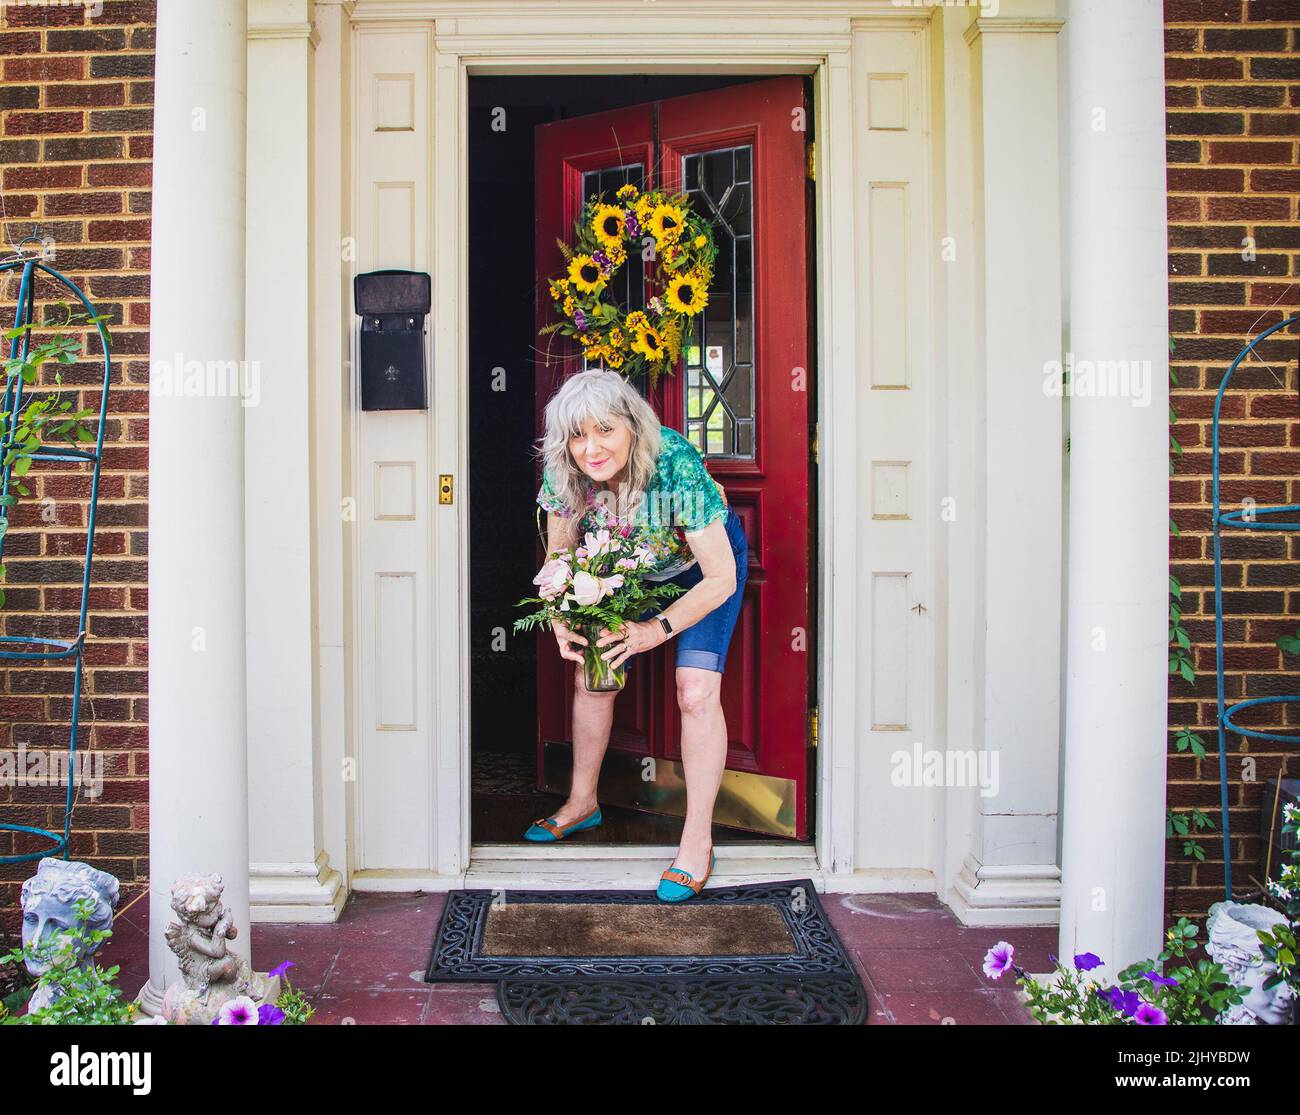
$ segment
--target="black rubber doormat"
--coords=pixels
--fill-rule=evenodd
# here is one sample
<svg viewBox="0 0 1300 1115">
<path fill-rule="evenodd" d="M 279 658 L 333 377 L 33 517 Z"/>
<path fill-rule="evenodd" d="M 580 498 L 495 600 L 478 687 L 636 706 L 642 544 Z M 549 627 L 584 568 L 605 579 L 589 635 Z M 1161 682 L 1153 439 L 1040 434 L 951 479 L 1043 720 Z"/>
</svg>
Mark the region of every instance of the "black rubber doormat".
<svg viewBox="0 0 1300 1115">
<path fill-rule="evenodd" d="M 828 920 L 810 879 L 710 889 L 681 905 L 660 904 L 652 892 L 604 891 L 509 891 L 465 890 L 450 892 L 438 928 L 425 982 L 495 982 L 504 1017 L 515 1024 L 860 1024 L 866 1019 L 866 995 L 855 969 Z M 708 951 L 683 951 L 682 939 L 699 942 Z M 760 951 L 736 951 L 737 939 Z M 548 926 L 545 907 L 554 908 L 554 926 Z M 621 950 L 621 938 L 636 947 Z"/>
</svg>

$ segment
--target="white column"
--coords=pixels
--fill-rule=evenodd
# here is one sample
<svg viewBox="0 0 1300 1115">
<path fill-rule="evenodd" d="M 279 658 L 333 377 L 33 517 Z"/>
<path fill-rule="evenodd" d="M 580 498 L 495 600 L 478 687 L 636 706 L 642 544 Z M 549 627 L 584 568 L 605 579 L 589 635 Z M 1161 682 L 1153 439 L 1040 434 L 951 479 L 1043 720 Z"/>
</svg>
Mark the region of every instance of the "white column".
<svg viewBox="0 0 1300 1115">
<path fill-rule="evenodd" d="M 333 921 L 345 898 L 340 874 L 330 866 L 322 841 L 321 792 L 325 780 L 341 781 L 342 766 L 318 767 L 314 722 L 315 692 L 313 507 L 312 270 L 313 257 L 311 135 L 312 52 L 317 41 L 307 0 L 251 0 L 249 20 L 246 339 L 256 390 L 245 413 L 248 731 L 252 917 L 258 921 Z M 338 234 L 318 243 L 321 256 L 335 261 L 336 284 L 341 247 Z M 325 118 L 341 143 L 341 123 L 325 104 Z M 326 519 L 338 532 L 341 518 L 337 501 Z M 340 8 L 322 8 L 332 28 L 339 22 Z M 337 595 L 338 580 L 320 586 L 325 596 Z"/>
<path fill-rule="evenodd" d="M 1057 781 L 1060 748 L 1063 412 L 1061 400 L 1043 393 L 1044 369 L 1060 356 L 1061 250 L 1057 40 L 1060 23 L 1047 0 L 1003 2 L 1000 16 L 974 19 L 964 36 L 971 47 L 978 267 L 981 345 L 968 364 L 976 381 L 977 434 L 974 455 L 977 477 L 975 603 L 976 739 L 997 769 L 997 792 L 979 796 L 970 850 L 950 896 L 951 907 L 966 924 L 1051 924 L 1058 918 Z"/>
<path fill-rule="evenodd" d="M 1162 13 L 1159 0 L 1072 0 L 1067 35 L 1069 175 L 1068 179 L 1069 347 L 1074 357 L 1076 394 L 1070 400 L 1071 435 L 1066 729 L 1060 956 L 1087 950 L 1102 956 L 1112 976 L 1128 964 L 1157 954 L 1162 936 L 1166 730 L 1168 380 L 1165 173 Z M 1128 361 L 1139 373 L 1130 390 L 1084 396 L 1080 361 Z"/>
<path fill-rule="evenodd" d="M 150 978 L 142 998 L 146 1011 L 156 1011 L 162 991 L 180 975 L 163 933 L 173 915 L 169 903 L 172 880 L 188 872 L 220 872 L 238 933 L 231 948 L 249 956 L 244 553 L 244 416 L 238 375 L 230 375 L 244 358 L 246 13 L 244 0 L 159 4 L 155 74 L 151 356 L 155 387 L 150 400 L 149 550 L 150 878 Z M 182 375 L 206 386 L 196 393 L 175 387 Z"/>
</svg>

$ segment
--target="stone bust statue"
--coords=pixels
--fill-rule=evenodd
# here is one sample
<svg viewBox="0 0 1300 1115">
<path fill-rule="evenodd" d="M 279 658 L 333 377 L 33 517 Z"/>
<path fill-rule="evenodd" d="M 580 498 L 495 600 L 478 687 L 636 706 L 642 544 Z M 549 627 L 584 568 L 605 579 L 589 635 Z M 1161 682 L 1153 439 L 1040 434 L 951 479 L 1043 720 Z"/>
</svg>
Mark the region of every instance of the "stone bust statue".
<svg viewBox="0 0 1300 1115">
<path fill-rule="evenodd" d="M 1287 920 L 1282 914 L 1265 906 L 1224 901 L 1213 904 L 1209 911 L 1207 952 L 1225 971 L 1234 984 L 1247 988 L 1247 994 L 1242 1003 L 1225 1011 L 1219 1020 L 1223 1024 L 1254 1025 L 1278 1025 L 1291 1023 L 1294 1007 L 1294 992 L 1284 981 L 1267 990 L 1262 985 L 1276 969 L 1263 955 L 1257 930 L 1270 930 Z"/>
<path fill-rule="evenodd" d="M 120 896 L 119 882 L 114 876 L 82 862 L 46 857 L 39 861 L 36 875 L 23 882 L 20 894 L 22 913 L 22 941 L 24 946 L 57 946 L 57 938 L 77 924 L 74 903 L 82 899 L 89 899 L 95 903 L 90 917 L 83 928 L 87 934 L 96 930 L 111 930 L 114 910 Z M 54 996 L 51 989 L 37 987 L 26 1008 L 31 1012 L 47 1007 Z M 36 978 L 51 968 L 50 959 L 35 958 L 26 960 L 27 970 Z M 96 943 L 80 943 L 76 955 L 76 963 L 85 967 L 98 947 Z"/>
</svg>

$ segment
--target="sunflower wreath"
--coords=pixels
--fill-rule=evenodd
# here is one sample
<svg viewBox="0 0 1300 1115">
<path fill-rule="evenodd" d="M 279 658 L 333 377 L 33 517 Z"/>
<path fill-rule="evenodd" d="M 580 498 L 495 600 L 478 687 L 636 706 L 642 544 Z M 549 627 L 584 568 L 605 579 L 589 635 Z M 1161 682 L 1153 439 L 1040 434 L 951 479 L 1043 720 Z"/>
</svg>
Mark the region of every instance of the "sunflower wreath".
<svg viewBox="0 0 1300 1115">
<path fill-rule="evenodd" d="M 693 210 L 685 193 L 669 194 L 660 190 L 642 192 L 629 183 L 618 189 L 612 204 L 602 195 L 589 197 L 576 222 L 574 247 L 557 240 L 567 265 L 564 277 L 550 280 L 549 291 L 561 320 L 540 329 L 541 334 L 557 333 L 577 339 L 588 362 L 600 362 L 629 378 L 646 369 L 654 386 L 660 374 L 672 373 L 684 341 L 691 338 L 693 319 L 705 309 L 717 251 L 710 225 Z M 615 303 L 601 298 L 612 278 L 626 262 L 629 252 L 641 252 L 646 260 L 651 292 L 644 309 L 626 313 Z"/>
</svg>

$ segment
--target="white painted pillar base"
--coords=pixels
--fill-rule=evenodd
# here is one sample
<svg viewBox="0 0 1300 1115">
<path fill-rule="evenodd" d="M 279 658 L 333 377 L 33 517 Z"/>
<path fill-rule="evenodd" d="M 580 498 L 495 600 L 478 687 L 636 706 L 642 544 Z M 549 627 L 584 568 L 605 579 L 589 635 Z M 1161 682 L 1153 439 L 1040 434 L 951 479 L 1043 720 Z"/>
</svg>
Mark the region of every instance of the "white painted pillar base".
<svg viewBox="0 0 1300 1115">
<path fill-rule="evenodd" d="M 151 367 L 149 505 L 150 919 L 149 980 L 140 997 L 146 1013 L 155 1013 L 166 988 L 180 977 L 177 964 L 163 933 L 173 919 L 169 888 L 179 875 L 194 872 L 219 872 L 238 936 L 229 943 L 230 950 L 249 956 L 244 547 L 244 414 L 239 385 L 207 379 L 202 393 L 190 394 L 167 385 L 161 376 L 195 370 L 194 360 L 217 370 L 244 359 L 244 223 L 246 13 L 244 0 L 210 0 L 204 3 L 165 3 L 158 10 L 153 180 Z"/>
<path fill-rule="evenodd" d="M 1072 0 L 1067 35 L 1068 76 L 1070 349 L 1076 360 L 1147 362 L 1149 397 L 1140 404 L 1140 392 L 1070 398 L 1071 437 L 1066 739 L 1063 819 L 1061 957 L 1089 950 L 1102 958 L 1112 979 L 1125 965 L 1157 955 L 1162 944 L 1166 754 L 1168 511 L 1168 384 L 1163 20 L 1160 0 Z"/>
</svg>

